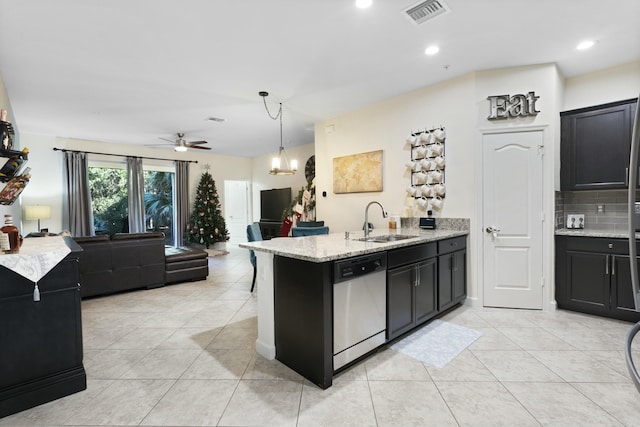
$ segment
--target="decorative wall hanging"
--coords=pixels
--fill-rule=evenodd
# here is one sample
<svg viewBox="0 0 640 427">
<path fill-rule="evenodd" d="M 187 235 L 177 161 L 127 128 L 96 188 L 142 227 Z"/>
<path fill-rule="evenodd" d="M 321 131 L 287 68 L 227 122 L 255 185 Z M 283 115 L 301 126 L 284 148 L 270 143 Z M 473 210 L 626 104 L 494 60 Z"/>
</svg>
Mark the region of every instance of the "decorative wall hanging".
<svg viewBox="0 0 640 427">
<path fill-rule="evenodd" d="M 382 158 L 383 150 L 374 151 L 341 157 L 337 157 L 333 159 L 333 190 L 335 194 L 349 193 L 372 192 L 379 192 L 383 191 L 382 176 Z"/>
<path fill-rule="evenodd" d="M 539 112 L 536 108 L 535 103 L 541 97 L 535 96 L 535 92 L 531 91 L 526 95 L 522 94 L 512 95 L 514 96 L 506 95 L 490 96 L 486 98 L 490 101 L 490 113 L 488 117 L 489 120 L 504 119 L 512 117 L 524 117 L 537 115 Z"/>
<path fill-rule="evenodd" d="M 416 203 L 420 209 L 441 211 L 446 192 L 445 183 L 445 146 L 446 134 L 445 127 L 440 127 L 413 133 L 406 138 L 406 143 L 410 144 L 411 159 L 405 164 L 411 174 L 411 181 L 406 190 L 409 197 L 416 199 Z"/>
</svg>

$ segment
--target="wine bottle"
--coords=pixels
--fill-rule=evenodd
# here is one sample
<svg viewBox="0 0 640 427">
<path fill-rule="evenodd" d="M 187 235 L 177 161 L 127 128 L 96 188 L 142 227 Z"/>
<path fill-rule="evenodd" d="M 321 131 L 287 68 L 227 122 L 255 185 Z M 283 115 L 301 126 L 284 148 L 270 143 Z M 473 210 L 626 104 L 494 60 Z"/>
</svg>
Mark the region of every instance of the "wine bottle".
<svg viewBox="0 0 640 427">
<path fill-rule="evenodd" d="M 21 166 L 24 162 L 24 160 L 22 156 L 17 155 L 12 157 L 7 160 L 5 164 L 0 170 L 0 176 L 4 176 L 11 177 L 15 175 L 18 171 Z M 23 154 L 28 154 L 29 150 L 25 147 L 22 151 Z"/>
<path fill-rule="evenodd" d="M 0 148 L 6 150 L 10 150 L 13 144 L 12 139 L 12 129 L 11 125 L 7 120 L 7 110 L 3 109 L 0 112 Z"/>
<path fill-rule="evenodd" d="M 13 223 L 13 217 L 10 215 L 4 215 L 5 220 L 5 224 L 0 230 L 3 234 L 4 233 L 8 234 L 10 247 L 6 253 L 18 253 L 21 243 L 21 239 L 20 235 L 19 230 Z"/>
</svg>

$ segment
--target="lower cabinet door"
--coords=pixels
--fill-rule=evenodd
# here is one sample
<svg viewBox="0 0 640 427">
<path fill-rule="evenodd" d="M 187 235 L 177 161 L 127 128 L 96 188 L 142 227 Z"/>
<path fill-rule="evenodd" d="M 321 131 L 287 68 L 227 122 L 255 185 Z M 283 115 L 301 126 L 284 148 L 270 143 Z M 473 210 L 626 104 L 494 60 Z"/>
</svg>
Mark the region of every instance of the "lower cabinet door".
<svg viewBox="0 0 640 427">
<path fill-rule="evenodd" d="M 442 311 L 447 309 L 462 301 L 466 296 L 466 261 L 465 250 L 438 256 L 438 310 Z"/>
<path fill-rule="evenodd" d="M 437 302 L 437 259 L 433 258 L 428 260 L 421 262 L 416 265 L 418 276 L 418 280 L 415 289 L 415 324 L 418 325 L 430 319 L 436 315 L 438 311 Z"/>
<path fill-rule="evenodd" d="M 466 251 L 458 251 L 453 254 L 452 280 L 453 282 L 453 299 L 454 303 L 459 303 L 466 298 Z"/>
<path fill-rule="evenodd" d="M 414 291 L 416 280 L 416 268 L 414 263 L 409 265 L 389 270 L 387 272 L 387 340 L 391 340 L 409 330 L 415 325 L 414 296 Z"/>
<path fill-rule="evenodd" d="M 580 309 L 588 313 L 597 314 L 602 314 L 608 310 L 609 302 L 609 263 L 608 255 L 597 253 L 573 251 L 567 251 L 566 255 L 565 286 L 563 299 L 567 308 Z"/>
<path fill-rule="evenodd" d="M 623 255 L 614 255 L 612 260 L 611 273 L 611 293 L 610 300 L 611 304 L 610 309 L 615 317 L 621 319 L 635 322 L 640 321 L 640 313 L 635 311 L 635 307 L 630 270 L 630 257 Z M 635 260 L 640 270 L 640 257 Z"/>
</svg>

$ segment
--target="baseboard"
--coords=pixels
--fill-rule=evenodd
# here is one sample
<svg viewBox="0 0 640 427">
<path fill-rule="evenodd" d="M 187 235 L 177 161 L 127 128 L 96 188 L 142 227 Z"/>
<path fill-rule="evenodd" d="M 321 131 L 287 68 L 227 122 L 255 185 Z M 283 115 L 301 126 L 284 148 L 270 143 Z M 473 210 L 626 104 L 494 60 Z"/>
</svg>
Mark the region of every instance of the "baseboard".
<svg viewBox="0 0 640 427">
<path fill-rule="evenodd" d="M 482 306 L 478 298 L 474 297 L 466 297 L 462 304 L 463 305 L 468 306 L 474 308 L 481 308 Z"/>
<path fill-rule="evenodd" d="M 275 346 L 269 345 L 264 343 L 258 339 L 256 341 L 256 352 L 265 358 L 269 360 L 274 360 L 276 355 L 276 350 Z"/>
</svg>

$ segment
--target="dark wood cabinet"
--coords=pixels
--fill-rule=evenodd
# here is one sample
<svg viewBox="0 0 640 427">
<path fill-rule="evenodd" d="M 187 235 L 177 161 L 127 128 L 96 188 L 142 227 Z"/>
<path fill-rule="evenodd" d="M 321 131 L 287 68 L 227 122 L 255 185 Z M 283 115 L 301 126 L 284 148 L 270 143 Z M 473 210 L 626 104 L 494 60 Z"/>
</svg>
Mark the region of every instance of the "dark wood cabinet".
<svg viewBox="0 0 640 427">
<path fill-rule="evenodd" d="M 466 297 L 466 236 L 449 239 L 438 242 L 438 311 L 443 311 L 463 301 Z"/>
<path fill-rule="evenodd" d="M 559 113 L 561 120 L 561 190 L 621 189 L 627 187 L 627 172 L 629 161 L 630 146 L 633 122 L 638 99 L 632 99 Z"/>
<path fill-rule="evenodd" d="M 323 389 L 332 386 L 333 370 L 333 262 L 316 263 L 309 261 L 279 256 L 274 256 L 274 331 L 277 359 Z"/>
<path fill-rule="evenodd" d="M 441 311 L 445 310 L 464 300 L 466 296 L 466 252 L 463 250 L 447 254 L 438 257 L 438 310 Z"/>
<path fill-rule="evenodd" d="M 397 268 L 389 269 L 387 273 L 387 339 L 389 340 L 399 336 L 434 317 L 437 313 L 437 260 L 435 257 L 427 260 Z"/>
<path fill-rule="evenodd" d="M 426 322 L 441 313 L 462 302 L 466 296 L 466 235 L 431 243 L 388 251 L 387 294 L 387 339 L 391 340 Z"/>
<path fill-rule="evenodd" d="M 613 255 L 611 260 L 612 266 L 612 278 L 610 301 L 610 307 L 617 313 L 623 314 L 630 319 L 636 319 L 640 320 L 640 317 L 635 310 L 633 292 L 631 284 L 630 264 L 630 257 L 627 255 Z M 640 270 L 640 257 L 636 257 L 636 262 Z"/>
<path fill-rule="evenodd" d="M 634 310 L 633 295 L 629 267 L 628 243 L 626 239 L 616 239 L 589 237 L 556 236 L 556 300 L 559 308 L 569 309 L 586 313 L 635 322 L 640 321 L 640 314 Z M 636 261 L 640 264 L 640 257 Z"/>
<path fill-rule="evenodd" d="M 334 373 L 333 337 L 334 333 L 334 305 L 335 261 L 317 262 L 275 255 L 273 263 L 274 287 L 274 337 L 277 359 L 323 389 L 331 387 Z M 423 243 L 384 251 L 387 259 L 386 340 L 390 341 L 425 323 L 461 302 L 466 295 L 466 235 L 436 242 Z"/>
<path fill-rule="evenodd" d="M 86 376 L 83 364 L 83 352 L 78 260 L 81 249 L 72 239 L 66 237 L 66 243 L 73 251 L 38 282 L 41 298 L 39 302 L 33 301 L 34 283 L 10 270 L 0 267 L 0 353 L 0 418 L 55 399 L 86 389 Z"/>
</svg>

